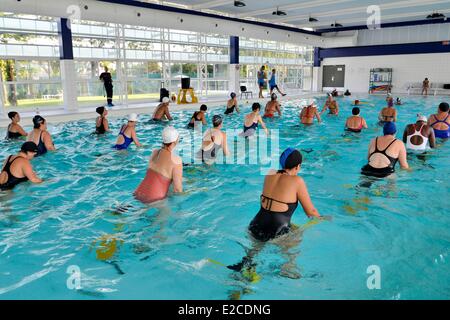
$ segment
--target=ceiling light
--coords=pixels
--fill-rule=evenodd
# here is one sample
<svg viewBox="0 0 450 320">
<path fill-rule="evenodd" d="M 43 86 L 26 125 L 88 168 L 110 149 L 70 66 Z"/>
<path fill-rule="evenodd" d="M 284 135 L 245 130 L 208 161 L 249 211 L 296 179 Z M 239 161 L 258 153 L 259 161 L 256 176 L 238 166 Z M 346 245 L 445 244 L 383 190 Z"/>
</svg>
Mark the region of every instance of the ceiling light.
<svg viewBox="0 0 450 320">
<path fill-rule="evenodd" d="M 235 1 L 234 2 L 234 6 L 237 7 L 244 7 L 247 5 L 242 1 L 237 0 Z"/>
</svg>

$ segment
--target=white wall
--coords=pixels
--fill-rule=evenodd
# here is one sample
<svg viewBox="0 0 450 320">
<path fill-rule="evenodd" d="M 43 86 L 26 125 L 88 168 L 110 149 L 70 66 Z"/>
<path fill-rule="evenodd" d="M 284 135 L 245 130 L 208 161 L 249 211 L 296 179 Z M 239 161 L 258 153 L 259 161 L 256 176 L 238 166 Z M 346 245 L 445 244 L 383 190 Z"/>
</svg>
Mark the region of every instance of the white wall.
<svg viewBox="0 0 450 320">
<path fill-rule="evenodd" d="M 450 83 L 450 53 L 441 53 L 437 54 L 424 54 L 402 55 L 373 56 L 357 57 L 332 58 L 324 59 L 321 65 L 340 65 L 342 64 L 346 66 L 345 83 L 345 88 L 347 88 L 352 92 L 367 93 L 369 86 L 369 76 L 371 68 L 393 68 L 393 93 L 407 93 L 407 84 L 413 82 L 421 83 L 425 77 L 429 78 L 431 83 Z"/>
</svg>

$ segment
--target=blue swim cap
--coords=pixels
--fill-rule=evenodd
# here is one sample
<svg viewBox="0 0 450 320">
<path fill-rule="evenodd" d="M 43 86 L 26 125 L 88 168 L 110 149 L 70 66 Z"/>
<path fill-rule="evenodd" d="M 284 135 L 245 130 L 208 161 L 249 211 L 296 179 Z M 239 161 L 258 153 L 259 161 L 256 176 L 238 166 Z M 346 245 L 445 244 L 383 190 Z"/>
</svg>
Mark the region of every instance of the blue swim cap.
<svg viewBox="0 0 450 320">
<path fill-rule="evenodd" d="M 384 135 L 391 135 L 395 134 L 397 130 L 394 122 L 387 122 L 384 124 L 383 131 Z"/>
<path fill-rule="evenodd" d="M 288 148 L 281 154 L 280 159 L 280 165 L 282 169 L 291 169 L 302 163 L 302 157 L 301 153 L 297 150 L 293 148 Z"/>
</svg>

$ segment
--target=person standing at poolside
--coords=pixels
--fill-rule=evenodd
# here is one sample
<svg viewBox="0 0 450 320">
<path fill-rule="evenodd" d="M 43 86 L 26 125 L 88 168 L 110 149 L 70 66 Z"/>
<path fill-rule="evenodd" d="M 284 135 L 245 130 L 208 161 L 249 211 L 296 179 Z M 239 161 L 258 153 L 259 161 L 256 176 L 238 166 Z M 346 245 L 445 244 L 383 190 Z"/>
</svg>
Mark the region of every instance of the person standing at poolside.
<svg viewBox="0 0 450 320">
<path fill-rule="evenodd" d="M 380 125 L 383 125 L 387 122 L 396 122 L 397 120 L 397 111 L 394 107 L 394 103 L 393 99 L 389 99 L 388 102 L 388 106 L 382 109 L 379 114 L 378 118 L 380 122 Z"/>
<path fill-rule="evenodd" d="M 270 95 L 272 95 L 274 89 L 276 89 L 282 96 L 286 96 L 286 94 L 280 91 L 280 90 L 277 84 L 276 77 L 276 69 L 272 69 L 271 79 L 270 77 L 269 81 L 270 91 Z"/>
<path fill-rule="evenodd" d="M 405 129 L 403 135 L 403 142 L 406 143 L 406 148 L 410 150 L 417 151 L 425 151 L 429 148 L 435 148 L 436 145 L 435 140 L 435 135 L 433 130 L 431 126 L 427 125 L 427 120 L 426 116 L 418 115 L 416 123 L 412 124 L 408 124 Z"/>
<path fill-rule="evenodd" d="M 349 117 L 346 121 L 345 127 L 347 131 L 358 133 L 362 131 L 363 128 L 367 129 L 368 127 L 366 122 L 364 118 L 360 116 L 360 108 L 355 106 L 352 110 L 352 116 Z"/>
<path fill-rule="evenodd" d="M 261 125 L 267 135 L 269 134 L 268 130 L 260 114 L 261 106 L 259 103 L 255 102 L 252 106 L 252 112 L 248 114 L 245 116 L 243 133 L 242 131 L 241 136 L 247 137 L 252 136 L 256 133 L 256 129 L 258 128 L 258 124 L 262 124 Z"/>
<path fill-rule="evenodd" d="M 135 129 L 136 123 L 138 121 L 138 117 L 137 114 L 133 113 L 129 115 L 127 124 L 122 126 L 119 133 L 116 143 L 113 147 L 117 150 L 126 150 L 131 144 L 133 142 L 135 143 L 137 147 L 142 147 L 137 137 Z"/>
<path fill-rule="evenodd" d="M 263 93 L 263 91 L 266 79 L 265 68 L 264 64 L 260 69 L 257 74 L 257 78 L 259 90 L 259 98 L 264 98 Z"/>
<path fill-rule="evenodd" d="M 100 74 L 99 78 L 103 83 L 107 98 L 107 103 L 109 107 L 113 107 L 114 106 L 112 102 L 113 96 L 113 85 L 112 76 L 107 66 L 104 67 L 104 72 Z"/>
<path fill-rule="evenodd" d="M 227 102 L 226 110 L 225 110 L 224 114 L 226 115 L 231 114 L 236 110 L 237 113 L 240 113 L 239 107 L 237 99 L 237 95 L 233 92 L 230 94 L 230 98 Z"/>
<path fill-rule="evenodd" d="M 159 121 L 163 120 L 163 118 L 170 121 L 173 120 L 172 116 L 170 115 L 169 108 L 169 104 L 170 100 L 168 97 L 164 97 L 162 100 L 162 101 L 157 107 L 154 112 L 152 119 L 154 121 Z"/>
<path fill-rule="evenodd" d="M 428 120 L 428 124 L 433 128 L 436 138 L 446 139 L 450 138 L 450 121 L 449 108 L 449 104 L 443 101 L 439 106 L 438 113 L 430 116 Z"/>
<path fill-rule="evenodd" d="M 371 140 L 368 150 L 368 164 L 361 169 L 361 173 L 367 176 L 372 176 L 380 178 L 386 177 L 395 172 L 395 166 L 398 160 L 402 169 L 409 169 L 406 150 L 403 142 L 395 138 L 396 130 L 395 122 L 385 122 L 383 130 L 384 135 Z"/>
<path fill-rule="evenodd" d="M 27 136 L 27 134 L 24 130 L 20 125 L 19 123 L 21 119 L 19 113 L 13 111 L 8 113 L 8 118 L 11 119 L 11 123 L 8 125 L 6 138 L 9 139 L 15 139 Z"/>
<path fill-rule="evenodd" d="M 338 115 L 339 111 L 339 105 L 337 101 L 334 98 L 332 94 L 328 94 L 328 97 L 324 105 L 323 109 L 320 114 L 321 116 L 328 108 L 330 116 L 331 115 Z"/>
<path fill-rule="evenodd" d="M 39 115 L 36 115 L 32 120 L 34 125 L 33 130 L 28 134 L 27 141 L 33 141 L 37 146 L 38 150 L 36 156 L 44 155 L 48 151 L 52 151 L 56 150 L 52 138 L 50 134 L 47 130 L 47 123 L 45 119 Z"/>
<path fill-rule="evenodd" d="M 99 114 L 99 115 L 96 120 L 96 129 L 95 133 L 98 134 L 103 134 L 107 132 L 109 132 L 109 126 L 107 118 L 108 112 L 106 108 L 102 106 L 97 108 L 96 109 L 96 113 Z"/>
<path fill-rule="evenodd" d="M 315 101 L 311 99 L 306 107 L 303 107 L 300 113 L 299 117 L 302 124 L 310 125 L 314 123 L 314 118 L 316 118 L 319 123 L 321 122 L 321 118 L 316 106 Z"/>
<path fill-rule="evenodd" d="M 24 143 L 21 148 L 20 152 L 15 156 L 11 155 L 6 159 L 1 170 L 0 175 L 0 190 L 9 190 L 14 188 L 18 184 L 23 182 L 30 181 L 33 183 L 40 183 L 43 181 L 35 173 L 30 162 L 36 155 L 38 151 L 38 149 L 35 143 L 30 141 Z"/>
<path fill-rule="evenodd" d="M 430 83 L 428 78 L 425 78 L 424 82 L 423 80 L 422 89 L 422 95 L 428 95 L 428 91 L 430 86 Z"/>
<path fill-rule="evenodd" d="M 172 184 L 174 193 L 179 193 L 183 192 L 183 187 L 182 183 L 183 177 L 183 169 L 182 160 L 179 156 L 174 154 L 174 150 L 179 141 L 179 133 L 174 127 L 168 126 L 162 131 L 163 144 L 160 149 L 153 150 L 149 163 L 146 175 L 144 179 L 135 191 L 134 195 L 136 199 L 144 203 L 152 203 L 166 198 L 168 194 L 171 183 Z"/>
<path fill-rule="evenodd" d="M 274 93 L 272 93 L 271 96 L 271 100 L 266 104 L 264 117 L 267 118 L 273 118 L 275 114 L 275 112 L 277 112 L 280 118 L 282 115 L 281 110 L 281 106 L 277 99 L 277 95 Z"/>
</svg>

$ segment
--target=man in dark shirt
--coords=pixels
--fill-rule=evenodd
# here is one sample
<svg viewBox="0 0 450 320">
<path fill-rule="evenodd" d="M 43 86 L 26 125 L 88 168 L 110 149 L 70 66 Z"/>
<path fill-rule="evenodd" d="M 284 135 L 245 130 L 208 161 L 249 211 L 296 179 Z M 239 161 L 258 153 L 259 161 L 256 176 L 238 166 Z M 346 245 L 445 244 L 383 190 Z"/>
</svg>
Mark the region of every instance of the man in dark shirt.
<svg viewBox="0 0 450 320">
<path fill-rule="evenodd" d="M 108 67 L 105 66 L 104 68 L 104 72 L 99 77 L 101 81 L 103 81 L 107 97 L 107 102 L 109 107 L 115 106 L 112 104 L 113 92 L 112 77 L 110 72 L 108 71 Z"/>
</svg>

